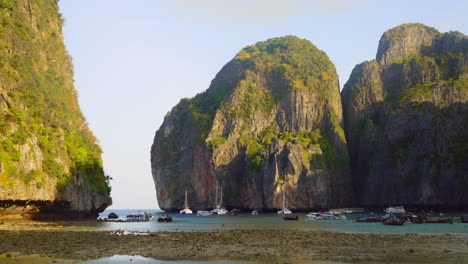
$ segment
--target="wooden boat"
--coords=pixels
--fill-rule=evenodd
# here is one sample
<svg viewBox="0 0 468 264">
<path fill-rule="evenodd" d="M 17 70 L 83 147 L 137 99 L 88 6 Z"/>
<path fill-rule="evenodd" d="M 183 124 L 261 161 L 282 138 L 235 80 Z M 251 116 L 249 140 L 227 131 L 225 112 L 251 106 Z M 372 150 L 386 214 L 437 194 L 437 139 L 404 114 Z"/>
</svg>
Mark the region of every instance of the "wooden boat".
<svg viewBox="0 0 468 264">
<path fill-rule="evenodd" d="M 172 218 L 169 216 L 164 216 L 166 217 L 161 216 L 156 220 L 159 222 L 172 222 Z"/>
<path fill-rule="evenodd" d="M 386 220 L 382 223 L 385 225 L 400 225 L 398 226 L 404 225 L 405 221 L 405 219 L 403 218 L 390 218 Z"/>
<path fill-rule="evenodd" d="M 300 218 L 296 215 L 286 215 L 282 217 L 284 218 L 282 219 L 287 220 L 297 220 Z"/>
<path fill-rule="evenodd" d="M 453 224 L 453 217 L 449 218 L 436 217 L 433 217 L 426 219 L 425 223 L 446 223 Z"/>
</svg>

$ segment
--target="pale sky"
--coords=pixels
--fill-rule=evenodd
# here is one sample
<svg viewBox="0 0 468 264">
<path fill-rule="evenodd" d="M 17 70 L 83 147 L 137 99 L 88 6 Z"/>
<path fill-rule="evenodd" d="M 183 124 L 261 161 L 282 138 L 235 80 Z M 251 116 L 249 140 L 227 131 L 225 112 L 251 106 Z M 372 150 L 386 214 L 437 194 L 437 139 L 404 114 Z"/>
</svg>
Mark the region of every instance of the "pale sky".
<svg viewBox="0 0 468 264">
<path fill-rule="evenodd" d="M 103 157 L 105 172 L 113 177 L 112 186 L 113 208 L 158 208 L 150 164 L 150 150 L 156 130 L 162 125 L 165 114 L 183 98 L 190 97 L 207 89 L 218 71 L 244 47 L 274 37 L 293 35 L 309 40 L 320 49 L 326 52 L 336 67 L 342 88 L 356 64 L 375 58 L 379 39 L 386 30 L 404 23 L 420 22 L 444 32 L 454 30 L 468 34 L 468 0 L 233 0 L 61 0 L 59 4 L 65 19 L 64 33 L 66 46 L 73 59 L 75 74 L 75 86 L 78 91 L 81 108 L 104 151 Z"/>
</svg>

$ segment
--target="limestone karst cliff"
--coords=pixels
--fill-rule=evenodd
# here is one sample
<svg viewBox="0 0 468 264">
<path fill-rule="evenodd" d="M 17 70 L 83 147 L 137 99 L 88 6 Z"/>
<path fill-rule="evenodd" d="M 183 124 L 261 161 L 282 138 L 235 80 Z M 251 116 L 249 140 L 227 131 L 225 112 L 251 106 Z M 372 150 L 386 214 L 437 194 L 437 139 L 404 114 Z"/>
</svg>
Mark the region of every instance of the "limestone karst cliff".
<svg viewBox="0 0 468 264">
<path fill-rule="evenodd" d="M 468 134 L 468 37 L 459 32 L 440 33 L 433 28 L 420 24 L 403 24 L 384 33 L 380 40 L 376 60 L 367 61 L 356 66 L 342 92 L 343 108 L 346 134 L 353 172 L 353 181 L 358 201 L 363 206 L 411 205 L 432 207 L 443 206 L 454 208 L 468 206 L 468 158 L 467 154 Z"/>
<path fill-rule="evenodd" d="M 293 209 L 325 208 L 346 205 L 352 202 L 352 196 L 348 154 L 344 132 L 342 128 L 342 108 L 337 75 L 333 64 L 325 53 L 306 40 L 291 36 L 268 40 L 246 47 L 221 69 L 207 90 L 190 99 L 184 99 L 167 114 L 163 123 L 156 134 L 151 151 L 151 162 L 159 206 L 165 210 L 183 209 L 185 189 L 188 193 L 190 206 L 195 209 L 213 208 L 215 204 L 216 185 L 220 186 L 218 193 L 223 205 L 229 208 L 262 208 L 267 210 L 282 207 L 282 194 L 285 190 L 286 207 Z"/>
<path fill-rule="evenodd" d="M 0 215 L 33 216 L 52 214 L 59 216 L 94 216 L 111 204 L 110 189 L 102 167 L 101 150 L 89 129 L 79 107 L 76 92 L 73 86 L 73 70 L 70 58 L 65 50 L 62 33 L 62 20 L 56 0 L 13 0 L 0 2 Z"/>
</svg>

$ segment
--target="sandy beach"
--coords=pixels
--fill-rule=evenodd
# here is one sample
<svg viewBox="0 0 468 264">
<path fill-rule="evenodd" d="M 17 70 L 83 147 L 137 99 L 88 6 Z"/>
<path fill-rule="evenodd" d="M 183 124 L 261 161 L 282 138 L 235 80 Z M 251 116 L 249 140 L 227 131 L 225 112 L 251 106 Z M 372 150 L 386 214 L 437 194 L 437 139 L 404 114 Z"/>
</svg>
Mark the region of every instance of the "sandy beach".
<svg viewBox="0 0 468 264">
<path fill-rule="evenodd" d="M 13 258 L 23 255 L 37 254 L 44 257 L 71 259 L 79 261 L 119 255 L 135 255 L 160 259 L 169 259 L 206 260 L 220 258 L 234 260 L 251 261 L 255 263 L 310 263 L 314 261 L 325 261 L 343 263 L 468 263 L 468 237 L 447 235 L 385 234 L 354 234 L 319 231 L 287 230 L 278 229 L 260 230 L 222 230 L 210 232 L 179 232 L 129 233 L 121 231 L 75 231 L 54 223 L 9 222 L 0 225 L 0 259 Z"/>
</svg>

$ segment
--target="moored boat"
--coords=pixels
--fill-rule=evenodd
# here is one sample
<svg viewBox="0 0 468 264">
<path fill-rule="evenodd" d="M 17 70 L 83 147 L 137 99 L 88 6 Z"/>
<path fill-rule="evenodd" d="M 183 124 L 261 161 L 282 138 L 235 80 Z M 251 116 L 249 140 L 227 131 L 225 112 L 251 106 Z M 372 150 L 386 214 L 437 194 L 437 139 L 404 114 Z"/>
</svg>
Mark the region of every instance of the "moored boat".
<svg viewBox="0 0 468 264">
<path fill-rule="evenodd" d="M 390 218 L 384 221 L 383 222 L 384 225 L 397 225 L 399 226 L 404 225 L 405 221 L 405 219 L 403 218 Z"/>
<path fill-rule="evenodd" d="M 346 220 L 346 216 L 343 213 L 339 212 L 326 212 L 322 214 L 321 213 L 323 220 Z"/>
<path fill-rule="evenodd" d="M 213 214 L 209 211 L 205 211 L 199 210 L 198 212 L 197 210 L 197 215 L 200 216 L 209 216 Z"/>
<path fill-rule="evenodd" d="M 296 215 L 286 215 L 282 217 L 284 218 L 282 219 L 287 220 L 297 220 L 300 218 Z"/>
<path fill-rule="evenodd" d="M 253 210 L 251 213 L 251 214 L 257 216 L 255 215 L 259 215 L 259 214 L 258 210 Z"/>
<path fill-rule="evenodd" d="M 362 217 L 355 220 L 357 222 L 372 223 L 379 222 L 383 222 L 383 219 L 381 218 L 379 218 L 375 216 L 369 216 L 367 217 Z"/>
<path fill-rule="evenodd" d="M 463 215 L 465 216 L 461 216 L 460 222 L 463 223 L 468 223 L 468 215 Z"/>
<path fill-rule="evenodd" d="M 183 214 L 191 214 L 193 213 L 191 209 L 190 209 L 188 205 L 187 194 L 187 189 L 185 192 L 185 200 L 184 209 L 183 209 L 178 213 Z"/>
<path fill-rule="evenodd" d="M 218 201 L 218 183 L 216 184 L 215 201 L 215 206 L 216 208 L 210 211 L 213 214 L 224 215 L 228 213 L 229 211 L 220 205 L 222 205 L 223 196 L 223 192 L 221 187 L 220 197 Z"/>
<path fill-rule="evenodd" d="M 154 217 L 153 215 L 146 212 L 143 213 L 129 214 L 126 216 L 126 221 L 137 222 L 142 222 L 149 221 L 153 219 L 154 219 Z"/>
<path fill-rule="evenodd" d="M 287 207 L 286 209 L 285 193 L 284 186 L 284 182 L 283 185 L 283 190 L 282 205 L 282 209 L 278 211 L 278 214 L 282 215 L 280 216 L 288 215 L 292 214 L 292 210 L 291 212 Z"/>
<path fill-rule="evenodd" d="M 323 220 L 323 218 L 321 214 L 322 213 L 316 212 L 310 212 L 305 216 L 309 218 L 307 219 L 314 220 Z"/>
<path fill-rule="evenodd" d="M 453 217 L 447 218 L 449 217 L 428 217 L 425 222 L 428 223 L 446 223 L 453 224 Z"/>
<path fill-rule="evenodd" d="M 172 218 L 169 216 L 161 216 L 156 220 L 159 222 L 172 222 Z"/>
<path fill-rule="evenodd" d="M 411 223 L 420 224 L 425 222 L 426 221 L 426 217 L 421 215 L 411 215 L 411 217 L 409 219 Z"/>
<path fill-rule="evenodd" d="M 404 213 L 406 212 L 403 206 L 396 206 L 394 207 L 389 207 L 385 209 L 385 211 L 387 214 L 396 213 Z"/>
</svg>

